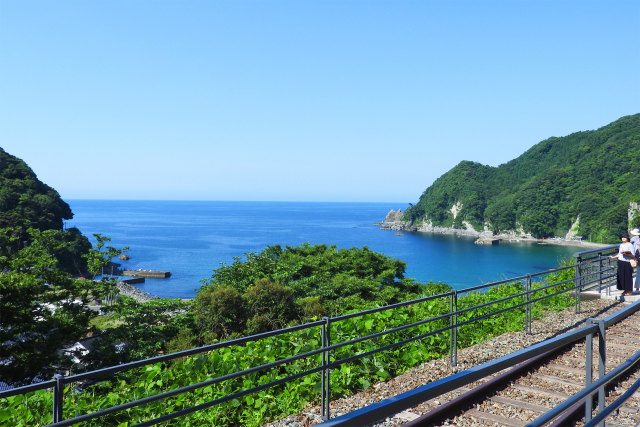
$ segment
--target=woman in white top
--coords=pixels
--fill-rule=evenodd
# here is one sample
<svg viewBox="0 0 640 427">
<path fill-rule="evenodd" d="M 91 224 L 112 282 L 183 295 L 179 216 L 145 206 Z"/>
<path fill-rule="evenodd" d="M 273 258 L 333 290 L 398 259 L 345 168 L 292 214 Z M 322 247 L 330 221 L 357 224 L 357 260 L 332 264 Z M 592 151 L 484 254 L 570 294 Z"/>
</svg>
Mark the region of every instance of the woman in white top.
<svg viewBox="0 0 640 427">
<path fill-rule="evenodd" d="M 633 287 L 633 268 L 630 262 L 632 258 L 635 258 L 633 254 L 634 252 L 634 246 L 630 243 L 628 235 L 625 234 L 621 236 L 621 243 L 618 254 L 610 256 L 611 259 L 616 258 L 618 259 L 617 280 L 617 289 L 624 291 L 623 295 L 628 296 L 632 295 Z"/>
</svg>

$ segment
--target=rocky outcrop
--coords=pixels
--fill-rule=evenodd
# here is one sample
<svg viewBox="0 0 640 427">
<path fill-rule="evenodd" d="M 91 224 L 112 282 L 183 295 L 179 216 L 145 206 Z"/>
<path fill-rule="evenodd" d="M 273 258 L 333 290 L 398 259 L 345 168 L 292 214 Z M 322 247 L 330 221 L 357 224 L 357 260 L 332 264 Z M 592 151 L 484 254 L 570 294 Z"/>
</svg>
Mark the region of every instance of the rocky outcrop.
<svg viewBox="0 0 640 427">
<path fill-rule="evenodd" d="M 384 222 L 390 223 L 391 222 L 401 222 L 403 218 L 403 214 L 400 208 L 398 211 L 391 209 L 384 219 Z"/>
<path fill-rule="evenodd" d="M 451 212 L 454 219 L 454 221 L 457 217 L 458 213 L 462 210 L 463 206 L 463 204 L 459 201 L 458 201 L 451 207 L 450 212 Z"/>
<path fill-rule="evenodd" d="M 639 204 L 634 202 L 630 202 L 629 204 L 628 215 L 628 223 L 631 225 L 633 222 L 634 218 L 638 215 L 640 215 L 640 206 Z"/>
<path fill-rule="evenodd" d="M 403 221 L 404 216 L 400 208 L 395 212 L 392 208 L 385 217 L 384 221 L 380 223 L 374 223 L 384 229 L 399 231 L 417 231 L 417 228 L 413 224 L 409 222 Z"/>
<path fill-rule="evenodd" d="M 568 231 L 565 236 L 565 239 L 575 239 L 578 237 L 577 235 L 579 228 L 580 216 L 579 218 L 579 214 L 574 223 L 573 223 Z"/>
<path fill-rule="evenodd" d="M 451 228 L 447 227 L 435 226 L 430 222 L 424 222 L 415 230 L 422 232 L 440 234 L 446 234 L 460 236 L 477 237 L 481 234 L 476 230 L 468 223 L 465 224 L 466 229 L 461 229 Z"/>
<path fill-rule="evenodd" d="M 526 233 L 521 228 L 517 231 L 507 231 L 495 236 L 485 223 L 484 231 L 478 231 L 468 222 L 463 222 L 465 229 L 445 227 L 434 225 L 431 221 L 425 220 L 418 225 L 404 220 L 402 210 L 392 210 L 385 216 L 384 222 L 375 223 L 383 229 L 398 231 L 417 232 L 452 235 L 463 237 L 476 237 L 475 243 L 483 245 L 495 245 L 502 241 L 511 242 L 517 242 L 525 240 L 534 240 L 530 234 Z M 462 207 L 454 205 L 452 209 L 457 210 Z"/>
<path fill-rule="evenodd" d="M 418 225 L 403 220 L 403 214 L 400 210 L 396 211 L 392 209 L 386 216 L 383 222 L 374 224 L 379 226 L 383 229 L 393 230 L 395 231 L 422 232 L 440 234 L 448 234 L 460 236 L 467 236 L 476 237 L 480 235 L 480 232 L 476 231 L 470 223 L 464 221 L 465 229 L 457 229 L 439 226 L 435 226 L 429 221 L 425 221 Z"/>
<path fill-rule="evenodd" d="M 474 243 L 480 245 L 495 245 L 499 244 L 502 239 L 498 237 L 494 236 L 495 235 L 491 232 L 482 232 L 478 238 Z"/>
</svg>

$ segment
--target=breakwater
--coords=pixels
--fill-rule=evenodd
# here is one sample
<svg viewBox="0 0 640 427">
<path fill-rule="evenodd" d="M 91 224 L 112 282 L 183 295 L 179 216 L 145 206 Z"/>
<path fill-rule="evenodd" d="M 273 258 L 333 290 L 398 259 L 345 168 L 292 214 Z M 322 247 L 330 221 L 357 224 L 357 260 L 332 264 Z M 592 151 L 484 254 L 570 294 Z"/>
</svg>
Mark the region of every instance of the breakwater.
<svg viewBox="0 0 640 427">
<path fill-rule="evenodd" d="M 127 283 L 122 281 L 117 283 L 118 293 L 121 295 L 127 296 L 132 298 L 140 302 L 146 302 L 151 300 L 157 298 L 157 297 L 151 295 L 147 292 L 143 291 L 138 288 Z"/>
<path fill-rule="evenodd" d="M 126 269 L 122 271 L 122 275 L 127 276 L 137 277 L 154 278 L 167 278 L 171 276 L 171 272 L 167 271 L 145 270 L 128 270 Z"/>
</svg>

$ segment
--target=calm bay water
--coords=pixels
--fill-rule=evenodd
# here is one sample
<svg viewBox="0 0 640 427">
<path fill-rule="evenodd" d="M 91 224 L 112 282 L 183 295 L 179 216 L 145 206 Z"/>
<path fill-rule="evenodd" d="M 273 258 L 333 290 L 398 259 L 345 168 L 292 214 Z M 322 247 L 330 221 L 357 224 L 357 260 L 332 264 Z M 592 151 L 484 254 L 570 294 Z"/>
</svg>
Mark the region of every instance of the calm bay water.
<svg viewBox="0 0 640 427">
<path fill-rule="evenodd" d="M 338 248 L 365 247 L 407 262 L 406 276 L 424 283 L 431 281 L 446 283 L 458 289 L 541 271 L 555 267 L 560 261 L 576 252 L 576 248 L 530 244 L 483 246 L 473 244 L 473 239 L 417 233 L 398 235 L 393 231 L 379 229 L 372 223 L 381 221 L 390 209 L 406 208 L 400 204 L 382 203 L 242 202 L 69 200 L 75 217 L 66 222 L 66 227 L 77 227 L 88 237 L 98 232 L 111 238 L 110 245 L 116 247 L 129 246 L 130 260 L 121 262 L 125 268 L 172 271 L 171 279 L 148 279 L 138 287 L 158 297 L 187 298 L 194 297 L 203 280 L 210 277 L 213 270 L 249 252 L 259 252 L 268 245 L 335 244 Z"/>
</svg>

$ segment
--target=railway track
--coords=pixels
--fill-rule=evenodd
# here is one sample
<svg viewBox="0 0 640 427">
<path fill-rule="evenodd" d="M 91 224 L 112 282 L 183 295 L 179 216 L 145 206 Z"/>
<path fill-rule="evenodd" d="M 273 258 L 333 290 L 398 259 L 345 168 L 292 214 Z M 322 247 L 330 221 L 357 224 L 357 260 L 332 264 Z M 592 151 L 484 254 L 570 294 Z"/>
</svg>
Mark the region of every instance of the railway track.
<svg viewBox="0 0 640 427">
<path fill-rule="evenodd" d="M 409 426 L 424 426 L 445 425 L 468 426 L 490 425 L 505 426 L 524 426 L 585 387 L 586 379 L 586 343 L 582 341 L 559 352 L 544 355 L 456 390 L 457 397 L 446 403 L 442 397 L 430 400 L 411 410 L 408 414 L 424 414 L 402 425 Z M 637 313 L 610 327 L 606 333 L 606 372 L 610 372 L 640 349 L 640 312 Z M 640 392 L 636 394 L 613 415 L 607 418 L 606 425 L 611 427 L 622 426 L 636 426 L 640 424 Z M 606 402 L 610 403 L 622 394 L 640 377 L 640 368 L 636 370 L 607 392 Z M 576 407 L 575 416 L 563 418 L 550 425 L 583 425 L 584 406 Z M 598 341 L 594 338 L 593 369 L 595 382 L 598 374 Z"/>
</svg>

